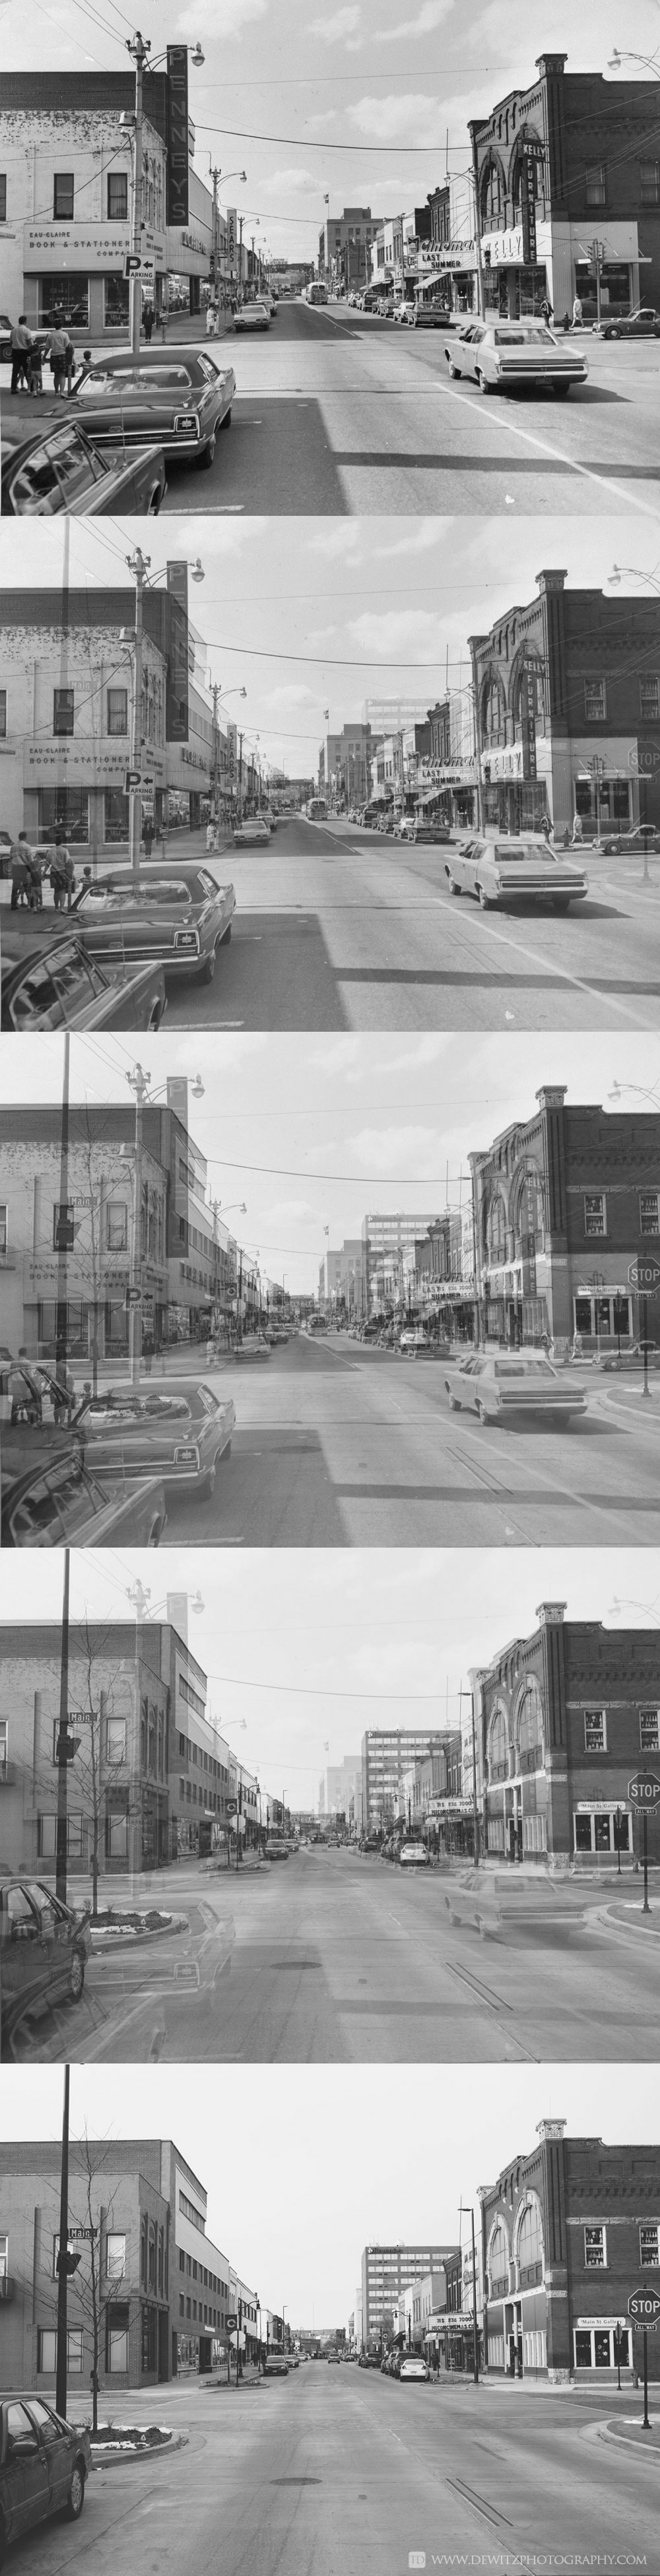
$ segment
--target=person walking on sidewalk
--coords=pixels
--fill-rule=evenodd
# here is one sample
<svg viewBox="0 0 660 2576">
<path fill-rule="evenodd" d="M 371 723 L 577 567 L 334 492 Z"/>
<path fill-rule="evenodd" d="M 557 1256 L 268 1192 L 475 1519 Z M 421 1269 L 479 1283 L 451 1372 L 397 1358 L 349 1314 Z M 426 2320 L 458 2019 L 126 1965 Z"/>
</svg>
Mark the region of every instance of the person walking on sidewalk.
<svg viewBox="0 0 660 2576">
<path fill-rule="evenodd" d="M 49 845 L 46 854 L 46 861 L 55 910 L 63 912 L 66 908 L 67 885 L 66 858 L 60 836 L 56 835 L 54 843 Z"/>
<path fill-rule="evenodd" d="M 66 390 L 69 363 L 73 356 L 73 345 L 66 329 L 63 312 L 58 311 L 54 318 L 54 326 L 50 334 L 49 343 L 50 366 L 53 377 L 53 389 L 55 396 L 64 398 Z"/>
<path fill-rule="evenodd" d="M 29 876 L 27 861 L 27 835 L 22 831 L 11 848 L 11 869 L 12 887 L 10 909 L 15 910 L 21 905 L 27 905 Z"/>
<path fill-rule="evenodd" d="M 148 345 L 151 343 L 155 317 L 155 313 L 154 306 L 148 298 L 143 308 L 142 319 L 145 338 Z"/>
<path fill-rule="evenodd" d="M 18 323 L 12 326 L 10 338 L 12 369 L 10 392 L 14 395 L 24 387 L 28 391 L 30 387 L 30 354 L 32 346 L 31 334 L 27 325 L 26 317 L 23 313 L 19 318 Z"/>
</svg>

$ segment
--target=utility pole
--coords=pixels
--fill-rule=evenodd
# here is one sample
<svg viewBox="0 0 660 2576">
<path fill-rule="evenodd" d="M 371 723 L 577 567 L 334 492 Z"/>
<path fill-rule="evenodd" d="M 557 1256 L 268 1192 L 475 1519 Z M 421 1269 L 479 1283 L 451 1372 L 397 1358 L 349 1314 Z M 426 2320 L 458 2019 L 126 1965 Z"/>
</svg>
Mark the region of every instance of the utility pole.
<svg viewBox="0 0 660 2576">
<path fill-rule="evenodd" d="M 66 1391 L 68 1344 L 68 1252 L 73 1240 L 69 1217 L 68 1189 L 70 1036 L 67 1030 L 64 1040 L 64 1051 L 60 1155 L 60 1198 L 56 1226 L 56 1238 L 58 1258 L 56 1322 L 56 1377 L 65 1395 Z"/>
<path fill-rule="evenodd" d="M 129 1371 L 132 1384 L 139 1384 L 142 1352 L 142 1311 L 141 1304 L 142 1270 L 141 1235 L 143 1137 L 143 1110 L 149 1079 L 138 1062 L 133 1073 L 126 1077 L 135 1098 L 135 1147 L 134 1151 L 129 1294 Z"/>
<path fill-rule="evenodd" d="M 219 739 L 217 707 L 218 709 L 219 684 L 215 683 L 212 688 L 213 706 L 213 819 L 217 823 L 219 816 Z"/>
<path fill-rule="evenodd" d="M 211 278 L 214 288 L 215 297 L 217 300 L 219 277 L 219 236 L 218 213 L 218 184 L 221 173 L 220 167 L 210 165 L 210 173 L 213 183 L 212 230 L 211 263 Z"/>
<path fill-rule="evenodd" d="M 243 268 L 243 213 L 239 214 L 239 249 L 238 272 L 238 301 L 240 305 L 243 301 L 242 290 Z"/>
<path fill-rule="evenodd" d="M 57 1786 L 56 1849 L 56 1895 L 64 1904 L 67 1900 L 68 1814 L 68 1765 L 75 1757 L 80 1739 L 70 1737 L 68 1714 L 69 1654 L 70 1549 L 65 1550 L 60 1680 L 59 1720 L 56 1747 L 58 1777 Z"/>
<path fill-rule="evenodd" d="M 242 730 L 239 734 L 238 792 L 238 820 L 240 825 L 243 818 L 243 733 Z"/>
<path fill-rule="evenodd" d="M 140 262 L 140 267 L 131 266 L 129 279 L 129 326 L 132 355 L 139 355 L 142 305 L 142 289 L 140 271 L 142 260 L 142 186 L 143 164 L 143 70 L 148 64 L 150 46 L 138 29 L 134 36 L 126 41 L 126 47 L 135 64 L 136 80 L 134 147 L 132 167 L 133 186 L 131 232 L 131 258 Z"/>
<path fill-rule="evenodd" d="M 473 2311 L 473 2377 L 475 2386 L 479 2384 L 479 2335 L 477 2305 L 477 2281 L 474 2212 L 471 2204 L 468 2211 L 462 2202 L 459 2206 L 459 2219 L 464 2214 L 469 2214 L 471 2222 Z"/>
<path fill-rule="evenodd" d="M 133 684 L 130 763 L 132 782 L 139 770 L 142 783 L 142 687 L 143 665 L 143 604 L 145 575 L 152 558 L 144 555 L 138 545 L 133 555 L 127 558 L 128 568 L 135 580 L 136 586 L 133 658 Z M 142 803 L 141 788 L 131 783 L 129 790 L 129 854 L 131 869 L 134 877 L 138 875 L 142 819 Z"/>
<path fill-rule="evenodd" d="M 57 2330 L 56 2355 L 56 2412 L 66 2419 L 67 2407 L 68 2216 L 70 2067 L 67 2063 L 64 2072 L 64 2085 L 58 2266 Z"/>
</svg>

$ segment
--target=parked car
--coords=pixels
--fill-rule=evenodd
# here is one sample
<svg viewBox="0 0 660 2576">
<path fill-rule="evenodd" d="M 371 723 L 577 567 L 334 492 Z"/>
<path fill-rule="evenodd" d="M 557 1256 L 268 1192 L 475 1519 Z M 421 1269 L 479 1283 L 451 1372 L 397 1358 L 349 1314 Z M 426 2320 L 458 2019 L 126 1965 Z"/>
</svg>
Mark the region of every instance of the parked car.
<svg viewBox="0 0 660 2576">
<path fill-rule="evenodd" d="M 264 1857 L 269 1861 L 288 1861 L 291 1855 L 291 1847 L 282 1837 L 269 1837 L 266 1843 Z"/>
<path fill-rule="evenodd" d="M 476 1352 L 450 1366 L 444 1380 L 451 1410 L 473 1410 L 484 1425 L 497 1421 L 505 1423 L 530 1413 L 537 1413 L 564 1424 L 575 1414 L 584 1414 L 587 1409 L 586 1395 L 566 1376 L 560 1374 L 544 1354 L 535 1350 Z"/>
<path fill-rule="evenodd" d="M 88 1924 L 81 1912 L 58 1898 L 48 1886 L 28 1874 L 0 1873 L 0 2008 L 3 2049 L 26 2012 L 66 1997 L 78 2002 L 84 1989 L 85 1968 L 91 1945 Z"/>
<path fill-rule="evenodd" d="M 72 1436 L 84 1444 L 85 1463 L 97 1474 L 158 1475 L 168 1490 L 212 1497 L 220 1459 L 229 1456 L 236 1417 L 232 1399 L 220 1397 L 204 1375 L 178 1378 L 169 1375 L 158 1381 L 146 1376 L 137 1384 L 114 1382 L 98 1394 L 89 1396 L 77 1407 L 72 1419 Z"/>
<path fill-rule="evenodd" d="M 263 300 L 248 303 L 238 308 L 234 316 L 233 329 L 239 332 L 262 331 L 269 329 L 271 317 L 269 309 Z"/>
<path fill-rule="evenodd" d="M 335 2365 L 339 2366 L 340 2362 L 340 2354 L 336 2351 L 328 2351 L 327 2358 L 328 2365 Z"/>
<path fill-rule="evenodd" d="M 258 1362 L 270 1359 L 270 1348 L 265 1336 L 262 1332 L 243 1334 L 241 1341 L 236 1346 L 233 1353 L 234 1360 L 238 1363 Z"/>
<path fill-rule="evenodd" d="M 284 2353 L 271 2349 L 267 2352 L 264 2362 L 264 2375 L 271 2377 L 288 2375 L 289 2367 L 289 2362 Z"/>
<path fill-rule="evenodd" d="M 108 965 L 128 966 L 142 960 L 161 961 L 166 977 L 194 977 L 206 984 L 214 980 L 220 946 L 230 941 L 236 898 L 233 883 L 221 884 L 205 861 L 177 860 L 142 862 L 135 874 L 127 863 L 101 867 L 97 876 L 85 878 L 74 897 L 67 924 L 79 931 L 86 953 Z"/>
<path fill-rule="evenodd" d="M 399 1349 L 403 1356 L 415 1360 L 422 1357 L 437 1359 L 448 1358 L 452 1346 L 445 1336 L 432 1337 L 419 1328 L 406 1328 L 401 1334 L 399 1340 Z"/>
<path fill-rule="evenodd" d="M 64 929 L 60 934 L 48 915 L 48 939 L 34 937 L 35 914 L 19 914 L 3 918 L 1 957 L 1 1030 L 27 1034 L 37 1029 L 159 1029 L 166 1007 L 163 965 L 157 962 L 137 963 L 128 969 L 102 966 L 99 959 L 86 954 L 83 942 Z"/>
<path fill-rule="evenodd" d="M 422 328 L 439 329 L 451 327 L 451 317 L 447 307 L 439 303 L 423 301 L 421 297 L 415 299 L 412 318 L 414 328 Z"/>
<path fill-rule="evenodd" d="M 27 1443 L 24 1430 L 2 1431 L 0 1455 L 0 1545 L 5 1548 L 118 1545 L 158 1547 L 167 1522 L 163 1482 L 152 1474 L 139 1477 L 100 1479 L 84 1457 L 78 1439 L 53 1440 L 51 1425 L 33 1431 Z"/>
<path fill-rule="evenodd" d="M 429 1854 L 426 1845 L 418 1840 L 403 1841 L 399 1851 L 399 1864 L 403 1867 L 429 1866 Z"/>
<path fill-rule="evenodd" d="M 640 1376 L 644 1367 L 644 1343 L 637 1341 L 620 1351 L 614 1350 L 601 1351 L 593 1355 L 592 1365 L 598 1370 L 607 1373 L 621 1374 L 631 1372 Z M 660 1369 L 660 1347 L 652 1342 L 646 1342 L 647 1371 L 656 1371 Z"/>
<path fill-rule="evenodd" d="M 0 2549 L 3 2559 L 5 2546 L 24 2536 L 53 2515 L 65 2511 L 71 2521 L 78 2522 L 83 2509 L 87 2477 L 92 2467 L 89 2429 L 68 2423 L 43 2397 L 21 2392 L 0 2398 Z"/>
<path fill-rule="evenodd" d="M 393 319 L 400 324 L 411 327 L 414 323 L 414 303 L 406 297 L 401 297 L 393 305 Z"/>
<path fill-rule="evenodd" d="M 543 836 L 526 833 L 519 839 L 486 839 L 471 835 L 454 850 L 450 861 L 444 863 L 450 894 L 457 896 L 467 893 L 477 898 L 483 910 L 493 907 L 501 908 L 516 901 L 549 903 L 554 911 L 566 912 L 571 902 L 584 900 L 589 890 L 589 881 L 579 858 L 547 844 Z"/>
<path fill-rule="evenodd" d="M 648 825 L 637 825 L 630 830 L 611 835 L 603 842 L 604 855 L 622 855 L 653 852 L 657 854 L 660 849 L 660 833 L 655 826 Z"/>
<path fill-rule="evenodd" d="M 498 391 L 550 389 L 558 395 L 567 396 L 572 385 L 585 383 L 588 375 L 587 361 L 570 339 L 557 340 L 542 320 L 516 320 L 471 321 L 446 343 L 445 352 L 450 378 L 464 377 L 476 382 L 481 392 L 488 395 Z"/>
<path fill-rule="evenodd" d="M 629 315 L 602 319 L 599 328 L 599 336 L 607 340 L 634 339 L 646 337 L 660 338 L 660 316 L 654 307 L 647 306 L 636 307 Z"/>
<path fill-rule="evenodd" d="M 233 834 L 234 847 L 264 846 L 268 847 L 270 843 L 270 831 L 268 823 L 261 817 L 256 816 L 247 819 L 235 827 Z"/>
<path fill-rule="evenodd" d="M 67 416 L 63 423 L 34 436 L 16 441 L 3 435 L 0 485 L 2 514 L 15 516 L 54 515 L 64 511 L 70 516 L 117 514 L 157 515 L 167 488 L 163 445 L 145 439 L 127 455 L 121 443 L 101 446 L 88 436 L 81 422 Z"/>
<path fill-rule="evenodd" d="M 428 2366 L 422 2355 L 412 2353 L 404 2354 L 400 2359 L 397 2375 L 401 2381 L 419 2380 L 428 2382 L 430 2377 Z"/>
<path fill-rule="evenodd" d="M 451 840 L 451 827 L 444 821 L 426 819 L 416 816 L 404 815 L 400 820 L 396 828 L 401 839 L 411 843 L 430 846 L 446 844 Z"/>
<path fill-rule="evenodd" d="M 72 402 L 70 417 L 79 418 L 95 446 L 121 443 L 132 447 L 144 445 L 145 439 L 159 442 L 167 457 L 181 456 L 210 468 L 214 460 L 218 430 L 229 427 L 236 384 L 233 370 L 205 344 L 186 346 L 145 346 L 137 356 L 126 350 L 110 351 L 86 369 Z"/>
</svg>

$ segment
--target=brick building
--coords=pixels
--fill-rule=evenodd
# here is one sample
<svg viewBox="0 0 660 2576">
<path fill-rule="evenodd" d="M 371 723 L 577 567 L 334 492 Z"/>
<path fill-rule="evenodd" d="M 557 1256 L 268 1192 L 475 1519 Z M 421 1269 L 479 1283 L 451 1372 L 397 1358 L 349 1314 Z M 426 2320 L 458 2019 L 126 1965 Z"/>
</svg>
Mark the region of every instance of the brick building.
<svg viewBox="0 0 660 2576">
<path fill-rule="evenodd" d="M 660 1250 L 660 1115 L 654 1112 L 608 1111 L 597 1105 L 567 1105 L 565 1086 L 545 1086 L 537 1092 L 537 1114 L 506 1129 L 486 1151 L 471 1152 L 476 1272 L 475 1297 L 478 1339 L 516 1347 L 540 1342 L 544 1334 L 554 1343 L 555 1356 L 568 1355 L 576 1337 L 585 1352 L 629 1347 L 639 1337 L 643 1322 L 642 1301 L 628 1274 L 638 1257 Z"/>
<path fill-rule="evenodd" d="M 606 2145 L 599 2138 L 569 2138 L 563 2119 L 542 2119 L 537 2125 L 538 2146 L 526 2155 L 515 2154 L 495 2183 L 480 2187 L 485 2287 L 484 2322 L 488 2374 L 561 2383 L 613 2379 L 618 2358 L 627 2377 L 642 2366 L 642 2334 L 627 2319 L 627 2297 L 644 2280 L 656 2293 L 660 2288 L 660 2151 L 657 2146 Z M 658 2340 L 649 2336 L 649 2373 L 660 2377 Z"/>
<path fill-rule="evenodd" d="M 0 83 L 0 188 L 4 201 L 0 238 L 0 306 L 14 318 L 24 309 L 30 326 L 51 325 L 56 309 L 63 312 L 75 343 L 111 344 L 125 338 L 129 317 L 129 288 L 124 266 L 131 247 L 132 157 L 136 86 L 134 72 L 68 69 L 3 73 Z M 201 282 L 211 271 L 213 199 L 192 165 L 194 131 L 187 113 L 188 48 L 168 48 L 166 69 L 145 72 L 141 208 L 145 298 L 150 294 L 158 317 L 186 294 L 191 316 L 200 312 Z M 176 142 L 186 137 L 183 158 Z"/>
<path fill-rule="evenodd" d="M 526 827 L 537 830 L 548 813 L 556 836 L 572 829 L 577 812 L 587 837 L 600 829 L 626 832 L 638 822 L 660 821 L 660 603 L 657 598 L 609 596 L 597 590 L 567 589 L 564 569 L 544 569 L 537 575 L 538 595 L 531 603 L 506 607 L 487 635 L 470 636 L 482 824 L 517 833 Z"/>
<path fill-rule="evenodd" d="M 537 78 L 528 88 L 516 88 L 485 117 L 469 120 L 479 225 L 486 310 L 514 318 L 538 310 L 546 294 L 557 319 L 571 313 L 575 294 L 579 294 L 586 322 L 597 319 L 597 265 L 603 315 L 629 312 L 641 301 L 660 302 L 660 172 L 656 82 L 637 78 L 607 80 L 601 72 L 566 73 L 567 55 L 548 52 L 537 59 Z"/>
<path fill-rule="evenodd" d="M 332 215 L 328 212 L 319 235 L 318 276 L 332 293 L 365 287 L 370 282 L 372 244 L 383 218 L 372 214 L 370 207 L 350 206 L 344 208 L 341 215 Z"/>
<path fill-rule="evenodd" d="M 61 831 L 77 857 L 94 865 L 98 856 L 128 845 L 129 799 L 124 785 L 131 754 L 133 668 L 129 647 L 135 629 L 136 601 L 134 588 L 13 589 L 0 591 L 0 738 L 4 826 L 14 835 L 23 828 L 36 843 Z M 167 568 L 167 588 L 144 591 L 141 726 L 144 774 L 153 776 L 156 835 L 172 809 L 194 829 L 200 824 L 200 797 L 209 792 L 215 767 L 212 709 L 194 680 L 195 639 L 187 614 L 187 566 L 172 561 Z"/>
<path fill-rule="evenodd" d="M 465 1732 L 473 1732 L 476 1757 L 476 1799 L 483 1856 L 502 1864 L 538 1862 L 552 1867 L 629 1871 L 641 1853 L 642 1820 L 632 1808 L 628 1782 L 637 1769 L 657 1771 L 660 1748 L 660 1634 L 654 1629 L 609 1630 L 599 1621 L 565 1620 L 563 1603 L 544 1602 L 537 1611 L 538 1626 L 532 1636 L 508 1643 L 486 1668 L 470 1671 L 472 1701 Z M 660 1819 L 651 1812 L 647 1821 L 649 1858 L 660 1863 Z"/>
</svg>

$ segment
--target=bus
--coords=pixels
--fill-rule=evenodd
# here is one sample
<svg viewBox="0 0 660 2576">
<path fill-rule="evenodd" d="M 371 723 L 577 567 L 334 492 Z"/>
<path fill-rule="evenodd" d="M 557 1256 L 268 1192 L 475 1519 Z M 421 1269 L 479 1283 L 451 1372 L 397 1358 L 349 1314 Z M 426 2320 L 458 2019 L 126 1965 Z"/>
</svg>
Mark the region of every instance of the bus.
<svg viewBox="0 0 660 2576">
<path fill-rule="evenodd" d="M 306 290 L 306 300 L 311 304 L 326 305 L 328 300 L 326 286 L 322 281 L 313 280 L 308 283 Z"/>
<path fill-rule="evenodd" d="M 316 821 L 325 821 L 327 817 L 327 805 L 325 800 L 319 797 L 312 797 L 307 803 L 305 810 L 307 818 Z"/>
<path fill-rule="evenodd" d="M 310 1335 L 314 1334 L 327 1332 L 327 1319 L 321 1314 L 313 1313 L 308 1317 L 305 1329 Z"/>
</svg>

